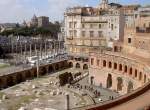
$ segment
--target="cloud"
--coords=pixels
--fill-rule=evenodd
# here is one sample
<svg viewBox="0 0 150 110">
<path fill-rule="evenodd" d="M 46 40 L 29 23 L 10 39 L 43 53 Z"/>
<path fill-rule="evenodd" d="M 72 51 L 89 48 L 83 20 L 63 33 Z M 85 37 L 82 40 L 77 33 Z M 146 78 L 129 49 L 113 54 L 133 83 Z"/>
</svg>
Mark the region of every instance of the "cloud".
<svg viewBox="0 0 150 110">
<path fill-rule="evenodd" d="M 24 19 L 29 21 L 33 15 L 33 14 L 37 14 L 39 16 L 49 16 L 50 20 L 62 20 L 63 18 L 63 14 L 66 8 L 70 6 L 78 5 L 80 3 L 75 0 L 1 0 L 0 3 L 0 13 L 1 17 L 0 18 L 0 22 L 22 22 Z"/>
<path fill-rule="evenodd" d="M 0 0 L 0 23 L 3 22 L 23 22 L 23 20 L 25 20 L 29 21 L 34 14 L 36 14 L 38 16 L 49 16 L 50 20 L 54 20 L 53 21 L 57 20 L 61 20 L 63 19 L 63 15 L 66 8 L 69 7 L 80 5 L 82 6 L 88 4 L 95 5 L 99 3 L 99 0 Z M 129 3 L 129 0 L 117 0 L 120 1 L 122 3 Z M 143 2 L 140 3 L 146 3 L 150 0 L 138 0 Z M 135 1 L 139 1 L 137 0 L 132 0 Z M 113 1 L 115 0 L 110 0 Z"/>
</svg>

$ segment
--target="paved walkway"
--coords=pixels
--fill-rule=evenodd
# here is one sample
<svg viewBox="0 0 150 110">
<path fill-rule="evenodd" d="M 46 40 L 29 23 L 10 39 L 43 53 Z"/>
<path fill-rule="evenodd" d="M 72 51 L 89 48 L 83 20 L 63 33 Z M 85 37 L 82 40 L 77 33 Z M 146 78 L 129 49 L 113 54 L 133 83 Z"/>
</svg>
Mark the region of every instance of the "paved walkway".
<svg viewBox="0 0 150 110">
<path fill-rule="evenodd" d="M 144 107 L 148 105 L 150 105 L 150 90 L 148 90 L 148 91 L 136 98 L 129 101 L 118 106 L 114 107 L 108 110 L 139 110 Z"/>
</svg>

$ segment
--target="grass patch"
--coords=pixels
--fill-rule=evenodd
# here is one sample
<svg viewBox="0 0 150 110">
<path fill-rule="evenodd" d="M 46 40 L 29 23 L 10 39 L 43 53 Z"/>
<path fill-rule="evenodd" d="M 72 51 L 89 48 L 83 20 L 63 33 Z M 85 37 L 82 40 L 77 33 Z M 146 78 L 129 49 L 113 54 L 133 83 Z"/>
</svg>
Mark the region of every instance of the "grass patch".
<svg viewBox="0 0 150 110">
<path fill-rule="evenodd" d="M 10 65 L 8 64 L 0 64 L 0 69 L 8 67 L 10 67 Z"/>
<path fill-rule="evenodd" d="M 0 98 L 1 100 L 4 94 L 5 96 L 5 93 L 1 92 L 0 93 Z"/>
</svg>

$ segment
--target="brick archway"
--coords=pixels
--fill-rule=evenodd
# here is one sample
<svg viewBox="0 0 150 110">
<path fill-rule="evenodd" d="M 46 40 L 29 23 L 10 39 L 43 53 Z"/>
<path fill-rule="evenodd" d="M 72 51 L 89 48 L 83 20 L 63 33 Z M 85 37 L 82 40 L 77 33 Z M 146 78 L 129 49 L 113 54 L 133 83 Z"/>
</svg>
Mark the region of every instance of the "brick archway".
<svg viewBox="0 0 150 110">
<path fill-rule="evenodd" d="M 47 71 L 45 67 L 41 67 L 40 70 L 40 75 L 46 75 Z"/>
<path fill-rule="evenodd" d="M 25 78 L 28 79 L 32 77 L 30 70 L 29 72 L 28 70 L 25 74 Z"/>
<path fill-rule="evenodd" d="M 114 63 L 114 68 L 116 71 L 117 67 L 117 63 Z"/>
<path fill-rule="evenodd" d="M 69 67 L 72 68 L 73 67 L 73 63 L 71 62 L 69 62 Z"/>
<path fill-rule="evenodd" d="M 119 71 L 122 71 L 122 64 L 119 64 Z"/>
<path fill-rule="evenodd" d="M 112 75 L 110 74 L 108 74 L 107 81 L 107 88 L 111 88 L 112 86 Z"/>
<path fill-rule="evenodd" d="M 59 69 L 59 64 L 57 64 L 55 65 L 55 69 L 57 72 L 60 68 Z"/>
<path fill-rule="evenodd" d="M 129 81 L 128 84 L 127 89 L 127 93 L 129 93 L 133 91 L 133 82 Z"/>
<path fill-rule="evenodd" d="M 88 65 L 86 64 L 83 65 L 83 70 L 87 70 L 88 69 Z"/>
<path fill-rule="evenodd" d="M 108 67 L 111 68 L 112 68 L 112 62 L 109 62 Z"/>
<path fill-rule="evenodd" d="M 117 80 L 117 91 L 122 91 L 123 81 L 124 80 L 120 77 L 118 77 Z"/>
<path fill-rule="evenodd" d="M 81 67 L 79 63 L 76 63 L 76 68 L 81 68 Z"/>
<path fill-rule="evenodd" d="M 127 70 L 128 68 L 126 64 L 124 67 L 124 72 L 127 73 Z"/>
<path fill-rule="evenodd" d="M 9 87 L 14 85 L 14 81 L 12 76 L 8 76 L 6 80 L 7 86 Z"/>
<path fill-rule="evenodd" d="M 106 60 L 103 60 L 103 67 L 106 67 Z"/>
<path fill-rule="evenodd" d="M 16 77 L 16 82 L 19 83 L 23 82 L 23 78 L 22 74 L 17 74 Z"/>
</svg>

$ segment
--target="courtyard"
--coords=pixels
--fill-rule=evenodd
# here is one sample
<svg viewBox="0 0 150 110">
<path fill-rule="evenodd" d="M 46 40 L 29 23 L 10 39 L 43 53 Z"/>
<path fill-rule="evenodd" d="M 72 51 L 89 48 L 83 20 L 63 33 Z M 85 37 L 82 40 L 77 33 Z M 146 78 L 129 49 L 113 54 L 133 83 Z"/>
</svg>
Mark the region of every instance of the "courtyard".
<svg viewBox="0 0 150 110">
<path fill-rule="evenodd" d="M 88 84 L 88 76 L 87 74 L 85 75 L 87 76 L 83 75 L 89 71 L 84 71 L 79 69 L 75 69 L 71 68 L 72 69 L 68 69 L 51 74 L 46 76 L 31 80 L 28 80 L 17 85 L 1 91 L 0 94 L 0 104 L 1 110 L 65 110 L 67 105 L 67 100 L 66 95 L 69 95 L 69 108 L 72 109 L 77 109 L 83 106 L 89 105 L 97 103 L 101 103 L 104 101 L 110 100 L 110 98 L 114 98 L 119 96 L 119 94 L 109 90 L 99 87 L 92 86 Z M 61 73 L 62 74 L 66 72 L 71 72 L 75 73 L 80 72 L 82 73 L 80 79 L 76 83 L 69 85 L 71 84 L 65 84 L 67 85 L 60 87 L 58 77 Z"/>
</svg>

